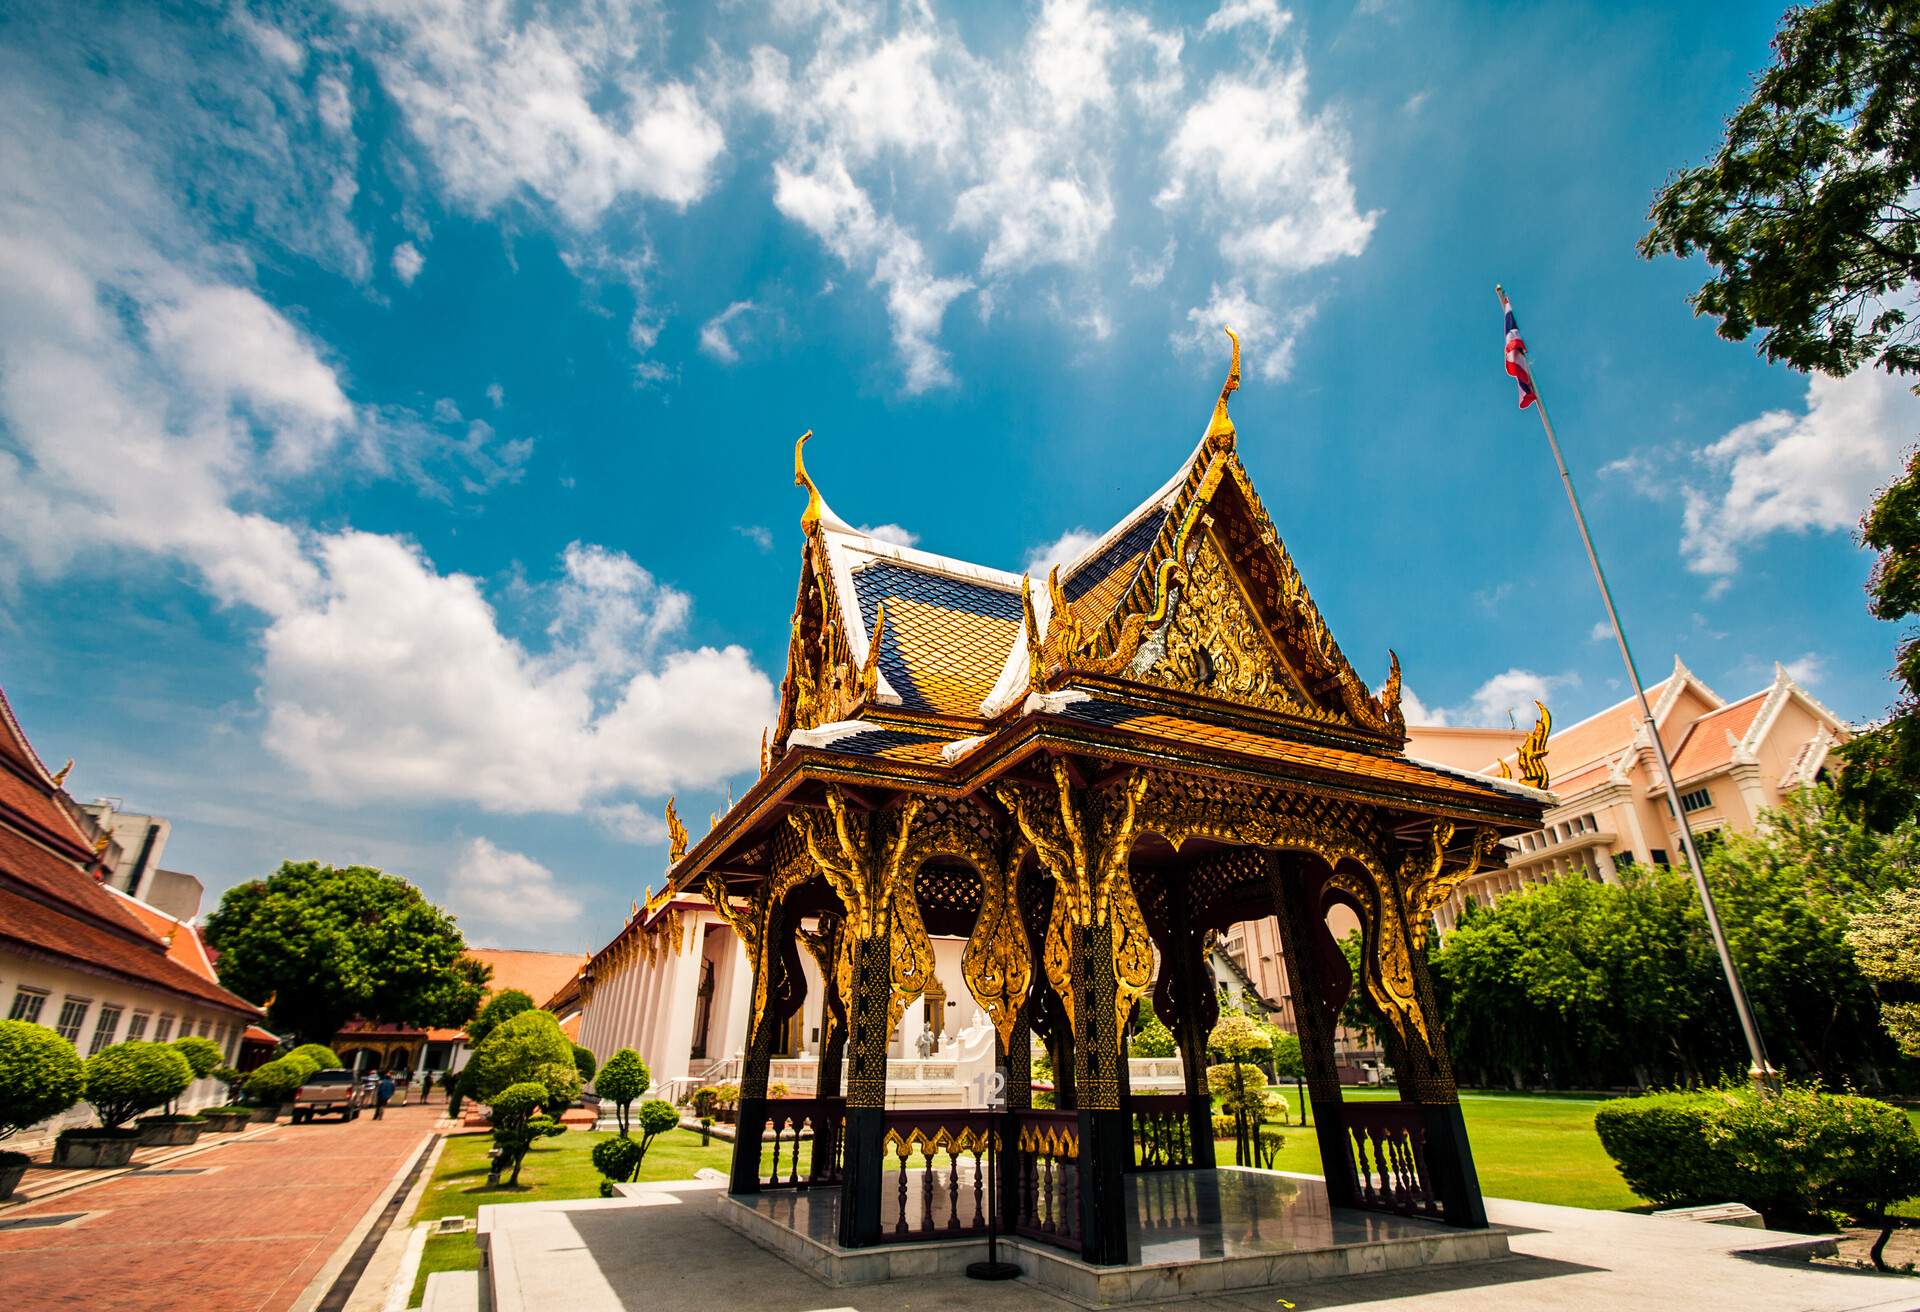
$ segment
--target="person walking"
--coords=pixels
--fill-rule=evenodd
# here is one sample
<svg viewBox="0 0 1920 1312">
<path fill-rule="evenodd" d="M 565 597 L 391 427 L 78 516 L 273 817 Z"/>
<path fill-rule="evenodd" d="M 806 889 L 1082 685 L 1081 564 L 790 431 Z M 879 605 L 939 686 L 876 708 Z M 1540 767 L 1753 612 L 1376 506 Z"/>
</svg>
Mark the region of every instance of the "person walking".
<svg viewBox="0 0 1920 1312">
<path fill-rule="evenodd" d="M 395 1083 L 390 1073 L 381 1072 L 378 1081 L 376 1096 L 375 1120 L 383 1119 L 384 1111 L 395 1090 Z"/>
<path fill-rule="evenodd" d="M 429 1100 L 433 1085 L 433 1072 L 429 1069 L 422 1074 L 422 1102 L 425 1103 Z"/>
</svg>

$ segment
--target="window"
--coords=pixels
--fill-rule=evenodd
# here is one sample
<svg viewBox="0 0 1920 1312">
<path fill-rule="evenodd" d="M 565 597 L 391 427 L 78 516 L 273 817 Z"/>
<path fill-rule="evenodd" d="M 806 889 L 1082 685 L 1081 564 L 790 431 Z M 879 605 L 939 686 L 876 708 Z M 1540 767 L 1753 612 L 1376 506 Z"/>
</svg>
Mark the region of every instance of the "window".
<svg viewBox="0 0 1920 1312">
<path fill-rule="evenodd" d="M 46 991 L 22 986 L 17 991 L 9 1015 L 9 1019 L 37 1023 L 41 1015 L 43 1006 L 47 996 Z"/>
<path fill-rule="evenodd" d="M 92 1055 L 99 1052 L 113 1043 L 124 1010 L 119 1006 L 103 1005 L 98 1017 L 88 1055 Z"/>
<path fill-rule="evenodd" d="M 1665 849 L 1652 849 L 1650 852 L 1650 858 L 1653 864 L 1658 866 L 1665 867 L 1669 865 L 1668 854 Z"/>
<path fill-rule="evenodd" d="M 135 1041 L 144 1040 L 151 1020 L 150 1013 L 142 1012 L 135 1012 L 130 1020 L 127 1035 L 128 1041 Z"/>
<path fill-rule="evenodd" d="M 1701 788 L 1681 795 L 1681 804 L 1683 811 L 1690 813 L 1709 808 L 1713 805 L 1713 800 L 1709 789 Z"/>
<path fill-rule="evenodd" d="M 154 1035 L 154 1042 L 168 1042 L 173 1034 L 174 1018 L 171 1014 L 162 1014 L 159 1018 Z"/>
<path fill-rule="evenodd" d="M 204 1018 L 198 1022 L 197 1033 L 199 1037 L 207 1037 L 209 1033 L 210 1021 Z"/>
<path fill-rule="evenodd" d="M 55 1027 L 56 1031 L 69 1042 L 78 1045 L 86 1016 L 91 1004 L 91 999 L 67 997 L 63 1003 L 58 1022 Z"/>
</svg>

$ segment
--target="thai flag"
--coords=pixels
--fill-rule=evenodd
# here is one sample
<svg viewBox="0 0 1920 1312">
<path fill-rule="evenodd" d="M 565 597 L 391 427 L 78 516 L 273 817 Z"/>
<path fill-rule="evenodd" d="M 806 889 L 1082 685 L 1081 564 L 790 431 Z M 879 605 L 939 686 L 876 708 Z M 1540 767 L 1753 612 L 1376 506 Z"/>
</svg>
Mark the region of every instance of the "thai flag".
<svg viewBox="0 0 1920 1312">
<path fill-rule="evenodd" d="M 1526 355 L 1526 346 L 1519 330 L 1514 312 L 1504 293 L 1499 295 L 1505 314 L 1505 371 L 1517 381 L 1519 392 L 1518 402 L 1521 409 L 1528 408 L 1538 399 Z"/>
</svg>

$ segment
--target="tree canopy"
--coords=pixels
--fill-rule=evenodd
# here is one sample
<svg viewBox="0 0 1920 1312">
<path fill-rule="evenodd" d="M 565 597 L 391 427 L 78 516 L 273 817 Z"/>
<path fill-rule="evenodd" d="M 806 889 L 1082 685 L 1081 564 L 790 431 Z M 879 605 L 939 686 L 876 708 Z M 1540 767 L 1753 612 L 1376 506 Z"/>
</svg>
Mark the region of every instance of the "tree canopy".
<svg viewBox="0 0 1920 1312">
<path fill-rule="evenodd" d="M 1761 354 L 1797 369 L 1841 376 L 1870 365 L 1898 374 L 1920 374 L 1920 326 L 1912 319 L 1912 289 L 1920 279 L 1920 9 L 1912 0 L 1826 0 L 1788 10 L 1774 39 L 1774 63 L 1757 78 L 1750 99 L 1730 117 L 1721 149 L 1711 161 L 1676 173 L 1654 199 L 1641 254 L 1703 255 L 1713 273 L 1690 299 L 1696 312 L 1716 317 L 1722 337 L 1742 341 L 1759 329 Z M 1842 799 L 1880 829 L 1889 829 L 1920 806 L 1920 639 L 1910 629 L 1899 644 L 1895 679 L 1904 689 L 1888 723 L 1840 748 Z M 1868 588 L 1872 613 L 1895 623 L 1920 614 L 1920 452 L 1914 452 L 1900 477 L 1878 495 L 1861 522 L 1861 541 L 1881 554 Z"/>
<path fill-rule="evenodd" d="M 1846 936 L 1861 970 L 1873 986 L 1879 1001 L 1882 1024 L 1907 1058 L 1920 1058 L 1920 889 L 1898 889 L 1889 892 L 1881 902 L 1855 916 Z"/>
<path fill-rule="evenodd" d="M 1773 42 L 1774 63 L 1758 77 L 1749 100 L 1730 117 L 1722 147 L 1711 161 L 1675 174 L 1654 199 L 1642 254 L 1703 255 L 1714 272 L 1690 299 L 1697 312 L 1719 318 L 1721 336 L 1742 341 L 1759 329 L 1763 356 L 1798 368 L 1842 375 L 1870 363 L 1898 373 L 1920 373 L 1920 338 L 1907 310 L 1909 289 L 1920 274 L 1920 15 L 1911 0 L 1827 0 L 1788 10 Z"/>
<path fill-rule="evenodd" d="M 287 862 L 270 878 L 230 889 L 206 924 L 206 939 L 219 953 L 217 968 L 222 984 L 245 997 L 269 1000 L 269 1024 L 304 1041 L 324 1043 L 352 1018 L 426 1026 L 460 1026 L 472 1018 L 482 990 L 462 961 L 465 942 L 455 922 L 406 881 L 362 865 L 337 868 L 313 862 Z"/>
<path fill-rule="evenodd" d="M 573 1061 L 573 1047 L 550 1012 L 535 1010 L 520 1013 L 499 1025 L 474 1050 L 466 1067 L 461 1071 L 461 1092 L 480 1101 L 492 1102 L 496 1094 L 512 1085 L 538 1083 L 552 1095 L 565 1093 L 553 1100 L 565 1103 L 578 1094 L 579 1076 Z M 571 1092 L 562 1086 L 571 1080 Z"/>
</svg>

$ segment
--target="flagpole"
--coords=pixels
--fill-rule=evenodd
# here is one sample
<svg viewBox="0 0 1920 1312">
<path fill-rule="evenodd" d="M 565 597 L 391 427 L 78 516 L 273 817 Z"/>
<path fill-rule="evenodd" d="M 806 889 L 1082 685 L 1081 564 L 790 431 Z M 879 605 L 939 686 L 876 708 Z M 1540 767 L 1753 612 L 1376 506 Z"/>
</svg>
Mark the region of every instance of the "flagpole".
<svg viewBox="0 0 1920 1312">
<path fill-rule="evenodd" d="M 1529 367 L 1537 410 L 1609 620 L 1658 763 L 1668 805 L 1680 828 L 1683 849 L 1753 1063 L 1749 1076 L 1758 1088 L 1768 1086 L 1774 1074 L 1766 1055 L 1763 1040 L 1723 932 L 1717 908 L 1703 872 L 1695 841 L 1679 794 L 1668 755 L 1649 704 L 1569 472 L 1539 388 L 1538 376 Z M 1504 290 L 1496 283 L 1496 291 L 1504 312 L 1511 308 Z"/>
</svg>

